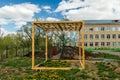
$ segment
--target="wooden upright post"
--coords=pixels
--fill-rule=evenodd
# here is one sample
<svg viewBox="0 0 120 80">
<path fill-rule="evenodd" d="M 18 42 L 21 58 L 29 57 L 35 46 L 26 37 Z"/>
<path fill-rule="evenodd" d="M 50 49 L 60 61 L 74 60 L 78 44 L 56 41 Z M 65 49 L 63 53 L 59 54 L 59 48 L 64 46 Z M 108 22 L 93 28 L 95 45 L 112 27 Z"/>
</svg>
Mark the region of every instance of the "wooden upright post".
<svg viewBox="0 0 120 80">
<path fill-rule="evenodd" d="M 82 63 L 83 65 L 82 67 L 84 70 L 85 66 L 85 60 L 84 47 L 84 22 L 82 22 Z"/>
<path fill-rule="evenodd" d="M 70 38 L 71 42 L 70 40 L 70 45 L 68 46 L 72 46 L 72 41 L 71 43 L 72 39 L 72 31 L 68 32 L 70 33 Z"/>
<path fill-rule="evenodd" d="M 34 63 L 34 48 L 35 50 L 34 45 L 34 23 L 32 21 L 32 69 L 33 69 L 35 64 Z"/>
<path fill-rule="evenodd" d="M 81 61 L 81 53 L 80 40 L 80 31 L 78 31 L 78 41 L 79 53 L 79 57 L 78 55 L 81 66 L 83 66 L 82 62 Z"/>
<path fill-rule="evenodd" d="M 48 59 L 48 31 L 46 31 L 46 43 L 45 41 L 46 47 L 46 62 Z"/>
</svg>

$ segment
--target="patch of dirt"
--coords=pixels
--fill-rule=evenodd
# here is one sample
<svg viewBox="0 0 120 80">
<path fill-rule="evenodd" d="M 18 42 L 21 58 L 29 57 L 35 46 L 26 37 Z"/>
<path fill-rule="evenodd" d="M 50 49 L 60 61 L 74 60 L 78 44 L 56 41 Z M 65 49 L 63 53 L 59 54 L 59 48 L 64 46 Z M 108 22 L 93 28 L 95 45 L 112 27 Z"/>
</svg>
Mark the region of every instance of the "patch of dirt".
<svg viewBox="0 0 120 80">
<path fill-rule="evenodd" d="M 117 67 L 114 71 L 118 74 L 120 74 L 120 66 L 118 69 Z"/>
<path fill-rule="evenodd" d="M 110 68 L 114 69 L 118 67 L 120 65 L 116 62 L 105 62 L 105 65 L 109 67 Z"/>
<path fill-rule="evenodd" d="M 97 78 L 99 76 L 97 74 L 98 70 L 96 66 L 95 67 L 95 62 L 93 61 L 86 61 L 86 69 L 88 70 L 88 74 L 91 76 L 95 75 L 94 76 L 94 78 Z"/>
<path fill-rule="evenodd" d="M 14 71 L 16 70 L 9 67 L 6 67 L 0 70 L 1 75 L 2 74 L 8 74 L 16 72 Z"/>
<path fill-rule="evenodd" d="M 72 62 L 71 65 L 72 68 L 77 68 L 81 67 L 80 64 L 79 60 L 78 62 Z"/>
<path fill-rule="evenodd" d="M 52 59 L 59 59 L 60 58 L 60 54 L 58 54 L 54 56 L 53 55 Z"/>
</svg>

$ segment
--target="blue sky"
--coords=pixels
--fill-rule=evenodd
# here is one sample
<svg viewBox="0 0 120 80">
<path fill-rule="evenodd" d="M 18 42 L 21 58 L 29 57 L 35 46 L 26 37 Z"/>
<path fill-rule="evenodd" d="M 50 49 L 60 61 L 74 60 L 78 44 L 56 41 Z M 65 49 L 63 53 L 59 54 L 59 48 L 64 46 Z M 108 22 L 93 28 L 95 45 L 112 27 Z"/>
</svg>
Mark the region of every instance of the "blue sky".
<svg viewBox="0 0 120 80">
<path fill-rule="evenodd" d="M 10 33 L 14 33 L 16 30 L 20 29 L 21 26 L 25 24 L 26 24 L 26 22 L 32 21 L 36 18 L 38 18 L 41 20 L 53 21 L 57 21 L 63 19 L 63 18 L 67 18 L 71 20 L 113 20 L 120 19 L 120 0 L 108 0 L 110 1 L 104 0 L 69 0 L 0 0 L 0 22 L 1 30 L 6 34 Z"/>
</svg>

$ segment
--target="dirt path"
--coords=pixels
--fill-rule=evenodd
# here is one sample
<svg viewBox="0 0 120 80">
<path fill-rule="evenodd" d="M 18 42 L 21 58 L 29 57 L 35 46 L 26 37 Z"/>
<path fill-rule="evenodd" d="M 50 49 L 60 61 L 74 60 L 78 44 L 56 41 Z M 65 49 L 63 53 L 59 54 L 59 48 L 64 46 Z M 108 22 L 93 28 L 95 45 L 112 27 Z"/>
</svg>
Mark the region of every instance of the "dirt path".
<svg viewBox="0 0 120 80">
<path fill-rule="evenodd" d="M 120 56 L 120 52 L 116 52 L 111 50 L 95 50 L 92 52 L 96 53 L 100 52 L 103 53 L 115 55 Z"/>
</svg>

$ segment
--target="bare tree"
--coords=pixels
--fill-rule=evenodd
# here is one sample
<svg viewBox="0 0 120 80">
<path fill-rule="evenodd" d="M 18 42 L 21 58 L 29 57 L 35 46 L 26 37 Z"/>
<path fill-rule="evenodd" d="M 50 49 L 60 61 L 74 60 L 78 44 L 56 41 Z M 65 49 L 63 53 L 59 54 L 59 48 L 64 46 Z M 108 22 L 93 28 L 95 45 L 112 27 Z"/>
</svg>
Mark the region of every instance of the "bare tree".
<svg viewBox="0 0 120 80">
<path fill-rule="evenodd" d="M 3 34 L 1 26 L 0 27 L 0 38 L 4 37 L 3 36 Z"/>
</svg>

